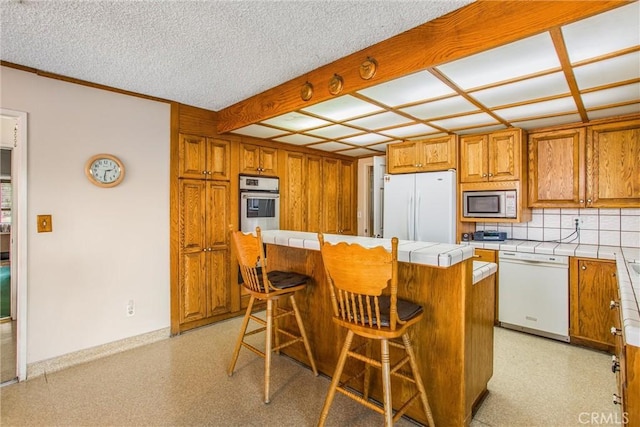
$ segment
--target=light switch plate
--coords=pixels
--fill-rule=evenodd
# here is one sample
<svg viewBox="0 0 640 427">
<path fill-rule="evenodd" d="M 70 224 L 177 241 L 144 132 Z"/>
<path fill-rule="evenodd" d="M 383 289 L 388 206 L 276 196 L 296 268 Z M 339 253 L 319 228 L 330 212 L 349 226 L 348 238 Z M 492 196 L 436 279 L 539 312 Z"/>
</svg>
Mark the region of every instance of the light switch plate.
<svg viewBox="0 0 640 427">
<path fill-rule="evenodd" d="M 52 215 L 37 215 L 37 229 L 38 233 L 45 232 L 52 232 Z"/>
</svg>

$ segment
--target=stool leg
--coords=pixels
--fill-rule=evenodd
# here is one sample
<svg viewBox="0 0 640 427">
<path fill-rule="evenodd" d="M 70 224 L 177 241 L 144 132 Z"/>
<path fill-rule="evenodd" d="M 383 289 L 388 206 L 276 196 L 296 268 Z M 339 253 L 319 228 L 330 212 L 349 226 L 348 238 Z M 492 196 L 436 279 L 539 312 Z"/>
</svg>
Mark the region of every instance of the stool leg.
<svg viewBox="0 0 640 427">
<path fill-rule="evenodd" d="M 418 388 L 425 413 L 430 427 L 434 427 L 435 423 L 433 417 L 430 406 L 428 402 L 426 391 L 417 365 L 414 352 L 407 332 L 402 337 L 406 352 L 407 352 L 415 381 Z"/>
<path fill-rule="evenodd" d="M 280 344 L 279 327 L 279 322 L 277 318 L 279 312 L 279 308 L 278 299 L 273 299 L 272 312 L 273 325 L 272 326 L 273 334 L 273 338 L 276 350 L 274 351 L 280 356 L 280 352 L 279 348 Z"/>
<path fill-rule="evenodd" d="M 266 321 L 265 351 L 265 364 L 264 368 L 265 372 L 264 387 L 264 403 L 269 403 L 270 401 L 269 391 L 270 375 L 271 358 L 272 348 L 272 335 L 273 313 L 273 302 L 271 298 L 267 298 Z"/>
<path fill-rule="evenodd" d="M 364 386 L 363 395 L 364 400 L 369 400 L 369 395 L 371 379 L 371 364 L 365 362 L 364 382 Z M 366 340 L 366 346 L 365 353 L 367 358 L 370 359 L 372 358 L 372 349 L 371 340 Z"/>
<path fill-rule="evenodd" d="M 293 293 L 289 298 L 291 303 L 299 330 L 302 337 L 303 341 L 310 363 L 313 372 L 315 376 L 319 376 L 318 375 L 314 359 L 308 339 L 297 305 Z"/>
<path fill-rule="evenodd" d="M 250 318 L 252 310 L 253 305 L 256 298 L 252 295 L 250 298 L 248 306 L 241 326 L 240 333 L 235 346 L 232 358 L 228 370 L 228 375 L 232 376 L 242 344 Z"/>
<path fill-rule="evenodd" d="M 324 403 L 320 418 L 318 422 L 318 427 L 324 426 L 331 405 L 344 367 L 354 334 L 350 329 L 348 332 L 335 369 L 328 393 Z"/>
<path fill-rule="evenodd" d="M 389 345 L 387 339 L 381 339 L 381 362 L 383 390 L 383 398 L 385 422 L 385 426 L 389 427 L 393 425 L 393 416 L 391 392 L 390 377 L 390 364 Z"/>
</svg>

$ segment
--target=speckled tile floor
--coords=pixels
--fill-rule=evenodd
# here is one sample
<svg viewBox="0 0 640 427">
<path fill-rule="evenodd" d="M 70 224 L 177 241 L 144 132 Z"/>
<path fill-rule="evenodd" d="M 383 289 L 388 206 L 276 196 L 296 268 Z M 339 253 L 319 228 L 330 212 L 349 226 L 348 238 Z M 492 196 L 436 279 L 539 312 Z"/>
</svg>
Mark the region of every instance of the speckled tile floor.
<svg viewBox="0 0 640 427">
<path fill-rule="evenodd" d="M 261 403 L 262 359 L 247 351 L 242 351 L 233 377 L 226 376 L 226 368 L 239 327 L 239 319 L 233 319 L 175 337 L 26 381 L 0 388 L 0 425 L 5 426 L 160 426 L 312 426 L 316 424 L 329 383 L 325 377 L 314 377 L 311 371 L 285 357 L 273 357 L 271 404 Z M 611 395 L 615 389 L 615 380 L 610 371 L 610 355 L 498 328 L 495 335 L 495 357 L 494 376 L 489 385 L 490 393 L 474 418 L 471 426 L 579 426 L 590 420 L 593 413 L 615 425 L 619 417 L 618 408 L 611 403 Z M 383 424 L 381 416 L 338 394 L 332 407 L 327 424 L 333 426 L 369 426 Z M 398 426 L 412 426 L 411 421 L 401 420 Z"/>
</svg>

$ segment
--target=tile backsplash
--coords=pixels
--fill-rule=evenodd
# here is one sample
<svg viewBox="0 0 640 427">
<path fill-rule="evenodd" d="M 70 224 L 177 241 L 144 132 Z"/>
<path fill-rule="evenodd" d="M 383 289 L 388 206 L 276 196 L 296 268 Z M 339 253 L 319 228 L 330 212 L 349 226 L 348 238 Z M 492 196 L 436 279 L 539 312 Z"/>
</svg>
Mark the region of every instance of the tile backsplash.
<svg viewBox="0 0 640 427">
<path fill-rule="evenodd" d="M 640 209 L 627 208 L 617 209 L 591 209 L 532 209 L 532 220 L 525 223 L 476 223 L 476 230 L 494 230 L 506 232 L 508 239 L 546 241 L 552 241 L 564 243 L 575 243 L 595 245 L 634 247 L 640 247 Z M 579 220 L 578 234 L 575 231 L 575 219 Z"/>
</svg>

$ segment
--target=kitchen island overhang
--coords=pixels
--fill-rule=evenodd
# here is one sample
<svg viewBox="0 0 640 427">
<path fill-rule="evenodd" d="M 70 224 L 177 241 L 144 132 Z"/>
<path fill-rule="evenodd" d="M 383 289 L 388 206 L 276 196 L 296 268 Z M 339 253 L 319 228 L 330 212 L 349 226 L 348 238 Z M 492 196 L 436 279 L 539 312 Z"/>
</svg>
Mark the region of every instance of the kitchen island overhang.
<svg viewBox="0 0 640 427">
<path fill-rule="evenodd" d="M 436 424 L 440 426 L 469 426 L 474 411 L 487 393 L 487 384 L 493 373 L 493 330 L 495 287 L 495 263 L 473 263 L 473 248 L 466 246 L 401 240 L 398 249 L 399 297 L 423 305 L 426 314 L 411 332 L 411 338 L 430 402 Z M 262 231 L 263 242 L 267 245 L 267 257 L 270 269 L 288 270 L 306 274 L 314 280 L 296 297 L 319 371 L 328 376 L 332 376 L 346 331 L 332 321 L 332 309 L 316 233 L 276 230 Z M 325 234 L 325 241 L 356 243 L 366 247 L 382 246 L 390 250 L 390 239 L 383 239 Z M 412 394 L 413 385 L 396 380 L 391 384 L 394 401 L 402 401 Z M 305 364 L 307 359 L 303 347 L 292 346 L 283 352 Z M 407 412 L 407 416 L 426 425 L 425 415 L 416 403 Z M 375 374 L 370 393 L 381 402 L 379 376 Z M 355 365 L 345 367 L 346 376 L 357 370 Z M 295 327 L 284 323 L 284 328 Z"/>
</svg>

